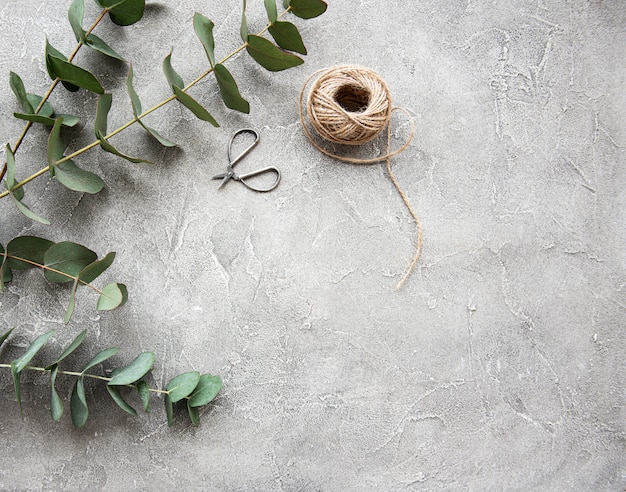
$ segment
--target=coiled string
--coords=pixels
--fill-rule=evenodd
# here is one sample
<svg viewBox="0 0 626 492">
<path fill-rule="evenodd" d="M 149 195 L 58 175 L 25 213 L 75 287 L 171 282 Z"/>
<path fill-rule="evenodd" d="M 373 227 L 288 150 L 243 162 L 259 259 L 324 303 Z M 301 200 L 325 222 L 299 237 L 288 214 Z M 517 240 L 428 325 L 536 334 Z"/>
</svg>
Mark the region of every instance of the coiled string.
<svg viewBox="0 0 626 492">
<path fill-rule="evenodd" d="M 417 230 L 417 243 L 413 261 L 395 288 L 400 289 L 418 262 L 422 247 L 422 229 L 420 220 L 392 171 L 390 158 L 402 152 L 409 146 L 415 132 L 413 119 L 406 109 L 393 106 L 389 89 L 383 79 L 373 70 L 355 65 L 342 65 L 316 71 L 306 81 L 301 91 L 299 110 L 301 123 L 306 135 L 315 148 L 326 155 L 344 162 L 356 164 L 367 164 L 386 161 L 387 172 L 416 224 Z M 368 159 L 360 159 L 337 155 L 327 150 L 317 142 L 305 120 L 303 105 L 305 92 L 314 77 L 322 73 L 311 86 L 306 102 L 306 112 L 309 123 L 315 132 L 324 139 L 334 143 L 346 145 L 362 145 L 374 139 L 387 129 L 387 149 L 385 155 Z M 411 125 L 410 135 L 402 146 L 395 150 L 391 151 L 391 132 L 390 119 L 394 111 L 404 112 Z"/>
</svg>

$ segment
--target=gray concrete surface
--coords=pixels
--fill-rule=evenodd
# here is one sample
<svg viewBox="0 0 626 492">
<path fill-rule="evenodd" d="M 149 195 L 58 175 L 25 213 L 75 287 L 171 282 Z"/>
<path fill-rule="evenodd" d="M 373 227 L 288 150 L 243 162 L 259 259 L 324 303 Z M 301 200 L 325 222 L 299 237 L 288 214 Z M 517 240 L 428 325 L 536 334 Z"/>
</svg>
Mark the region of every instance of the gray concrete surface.
<svg viewBox="0 0 626 492">
<path fill-rule="evenodd" d="M 84 289 L 71 324 L 62 325 L 69 289 L 47 284 L 38 271 L 20 273 L 0 299 L 0 331 L 18 327 L 0 358 L 5 363 L 37 335 L 55 328 L 50 357 L 84 328 L 90 332 L 74 363 L 107 346 L 123 347 L 114 360 L 123 364 L 143 349 L 157 352 L 153 384 L 162 385 L 173 375 L 190 369 L 221 374 L 225 387 L 216 401 L 202 412 L 202 425 L 192 428 L 182 413 L 168 429 L 160 399 L 154 397 L 152 414 L 132 418 L 118 410 L 98 384 L 87 387 L 92 416 L 83 431 L 73 429 L 67 415 L 57 424 L 50 420 L 47 380 L 30 375 L 23 380 L 24 417 L 21 421 L 7 370 L 0 371 L 0 490 L 577 490 L 624 490 L 626 483 L 624 436 L 625 209 L 626 7 L 620 0 L 331 1 L 327 14 L 312 21 L 296 20 L 310 53 L 302 67 L 271 75 L 242 53 L 228 64 L 253 108 L 248 117 L 221 108 L 213 81 L 204 82 L 192 92 L 222 122 L 219 130 L 200 122 L 182 107 L 171 103 L 146 121 L 181 145 L 165 151 L 133 127 L 114 140 L 120 149 L 155 160 L 155 166 L 131 164 L 95 150 L 77 160 L 106 179 L 106 189 L 96 196 L 73 194 L 45 177 L 28 186 L 26 202 L 53 222 L 48 228 L 22 218 L 5 199 L 0 202 L 0 243 L 23 233 L 79 242 L 99 252 L 117 251 L 117 259 L 102 280 L 126 282 L 131 296 L 127 305 L 110 313 L 95 312 L 95 297 Z M 414 225 L 381 165 L 351 166 L 324 157 L 306 141 L 298 121 L 297 93 L 311 71 L 339 63 L 358 63 L 376 69 L 389 84 L 396 102 L 414 115 L 418 135 L 407 151 L 393 161 L 397 176 L 424 223 L 424 252 L 418 268 L 400 292 L 393 290 L 414 252 Z M 105 22 L 96 32 L 134 63 L 136 88 L 146 108 L 169 95 L 159 65 L 173 46 L 175 66 L 187 82 L 203 71 L 207 64 L 190 24 L 196 9 L 214 20 L 218 57 L 239 46 L 239 1 L 182 0 L 178 2 L 149 2 L 144 20 L 124 30 Z M 18 108 L 7 84 L 9 69 L 21 74 L 30 92 L 43 92 L 48 85 L 42 54 L 45 37 L 68 54 L 75 42 L 65 18 L 69 2 L 1 0 L 0 9 L 1 136 L 13 143 L 22 126 L 9 117 Z M 271 163 L 283 170 L 283 182 L 272 194 L 255 194 L 233 182 L 219 192 L 209 177 L 225 168 L 228 136 L 243 125 L 259 129 L 262 143 L 240 166 L 242 171 Z M 82 51 L 77 62 L 94 71 L 116 98 L 109 128 L 129 120 L 130 110 L 123 83 L 128 67 Z M 84 130 L 66 133 L 71 150 L 90 142 L 94 98 L 82 92 L 74 97 L 59 89 L 51 99 L 56 108 L 85 115 Z M 46 131 L 35 128 L 18 154 L 18 175 L 24 177 L 45 162 Z M 262 1 L 248 1 L 251 30 L 263 26 Z M 406 136 L 407 124 L 395 120 L 395 143 Z M 96 5 L 88 1 L 86 19 L 95 19 Z M 70 380 L 59 381 L 64 398 L 70 393 Z M 377 153 L 385 145 L 379 141 L 365 151 Z"/>
</svg>

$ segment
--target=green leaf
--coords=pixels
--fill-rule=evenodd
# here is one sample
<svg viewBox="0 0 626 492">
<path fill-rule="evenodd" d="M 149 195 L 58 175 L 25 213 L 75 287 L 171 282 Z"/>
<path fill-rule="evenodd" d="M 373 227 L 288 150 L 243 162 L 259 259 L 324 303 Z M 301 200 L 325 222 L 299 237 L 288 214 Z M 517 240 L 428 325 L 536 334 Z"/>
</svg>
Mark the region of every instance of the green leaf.
<svg viewBox="0 0 626 492">
<path fill-rule="evenodd" d="M 50 225 L 50 222 L 46 219 L 38 215 L 27 207 L 21 200 L 17 198 L 16 193 L 19 189 L 14 192 L 9 192 L 15 206 L 22 214 L 30 219 L 35 221 L 46 225 Z"/>
<path fill-rule="evenodd" d="M 196 388 L 190 396 L 188 403 L 191 407 L 198 407 L 207 404 L 214 399 L 222 387 L 222 381 L 220 377 L 209 374 L 203 374 L 200 378 Z"/>
<path fill-rule="evenodd" d="M 255 61 L 268 70 L 273 71 L 279 71 L 291 68 L 302 64 L 303 60 L 299 57 L 281 50 L 268 40 L 262 37 L 254 35 L 249 35 L 247 40 L 246 49 L 250 55 Z"/>
<path fill-rule="evenodd" d="M 43 116 L 39 114 L 13 113 L 14 117 L 23 120 L 30 121 L 36 123 L 40 123 L 49 126 L 53 126 L 57 120 L 55 118 Z M 74 127 L 80 122 L 80 118 L 76 116 L 70 115 L 58 115 L 58 118 L 62 119 L 62 126 L 69 127 Z"/>
<path fill-rule="evenodd" d="M 73 341 L 65 350 L 58 359 L 56 363 L 57 364 L 59 363 L 67 357 L 79 347 L 82 343 L 87 333 L 87 329 L 78 334 Z"/>
<path fill-rule="evenodd" d="M 201 14 L 196 12 L 194 15 L 193 22 L 194 29 L 197 36 L 201 42 L 211 66 L 215 66 L 214 45 L 215 47 L 213 33 L 214 23 L 209 19 Z"/>
<path fill-rule="evenodd" d="M 46 38 L 46 49 L 45 47 L 46 65 L 47 71 L 51 79 L 55 80 L 57 76 L 48 58 L 51 56 L 67 62 L 67 57 L 53 47 Z M 61 81 L 67 90 L 74 92 L 78 91 L 79 87 L 70 83 L 66 81 Z"/>
<path fill-rule="evenodd" d="M 55 244 L 47 239 L 31 236 L 20 236 L 11 240 L 7 245 L 7 254 L 27 260 L 36 265 L 12 258 L 8 258 L 8 266 L 13 269 L 22 270 L 39 266 L 44 264 L 44 256 L 46 251 Z"/>
<path fill-rule="evenodd" d="M 24 195 L 23 189 L 19 188 L 13 191 L 11 190 L 15 185 L 15 162 L 14 155 L 9 145 L 6 145 L 6 155 L 7 171 L 4 183 L 15 206 L 21 213 L 32 220 L 48 225 L 51 223 L 48 220 L 39 216 L 33 212 L 24 204 L 21 201 Z M 3 260 L 1 279 L 3 280 L 0 284 L 0 290 L 2 290 L 4 286 L 4 282 L 10 281 L 11 277 L 11 271 L 7 268 L 3 268 L 4 264 Z"/>
<path fill-rule="evenodd" d="M 72 422 L 75 427 L 82 428 L 87 421 L 89 413 L 85 395 L 84 382 L 83 375 L 77 379 L 73 389 L 70 401 L 70 409 Z"/>
<path fill-rule="evenodd" d="M 58 369 L 58 365 L 54 363 L 54 365 L 50 367 L 51 387 L 51 414 L 54 421 L 59 421 L 64 411 L 64 406 L 62 401 L 56 390 L 55 386 Z"/>
<path fill-rule="evenodd" d="M 126 287 L 124 284 L 116 283 L 111 283 L 102 289 L 102 293 L 99 298 L 97 304 L 97 310 L 111 310 L 123 305 L 127 301 L 128 295 Z"/>
<path fill-rule="evenodd" d="M 236 83 L 231 74 L 224 65 L 218 64 L 214 66 L 214 71 L 223 101 L 227 107 L 247 114 L 250 112 L 250 104 L 241 96 Z"/>
<path fill-rule="evenodd" d="M 194 426 L 199 426 L 200 422 L 199 412 L 197 408 L 190 405 L 188 400 L 187 404 L 187 408 L 191 421 Z"/>
<path fill-rule="evenodd" d="M 247 43 L 249 35 L 247 24 L 246 15 L 246 0 L 243 0 L 243 5 L 241 22 L 240 31 L 240 35 L 243 41 Z"/>
<path fill-rule="evenodd" d="M 300 34 L 296 26 L 289 22 L 278 21 L 269 26 L 269 31 L 270 33 L 278 45 L 283 49 L 296 52 L 301 54 L 306 55 L 307 51 Z"/>
<path fill-rule="evenodd" d="M 175 147 L 178 145 L 170 140 L 163 136 L 156 130 L 146 125 L 139 119 L 139 124 L 154 138 L 162 145 L 166 147 Z"/>
<path fill-rule="evenodd" d="M 2 345 L 10 335 L 12 332 L 14 328 L 12 328 L 6 332 L 2 335 L 0 337 L 0 346 L 2 346 Z M 0 248 L 1 250 L 1 245 Z"/>
<path fill-rule="evenodd" d="M 167 81 L 170 86 L 176 86 L 182 89 L 184 86 L 184 82 L 181 76 L 176 72 L 171 63 L 172 50 L 166 57 L 163 62 L 163 70 Z"/>
<path fill-rule="evenodd" d="M 127 90 L 131 100 L 131 103 L 134 116 L 138 117 L 142 112 L 142 106 L 139 98 L 133 86 L 134 71 L 133 70 L 132 64 L 129 65 L 129 71 L 126 82 L 127 86 Z"/>
<path fill-rule="evenodd" d="M 54 173 L 54 168 L 59 160 L 63 158 L 64 151 L 65 147 L 62 142 L 60 136 L 61 127 L 62 123 L 62 119 L 58 118 L 55 122 L 48 139 L 48 163 L 52 176 Z"/>
<path fill-rule="evenodd" d="M 73 85 L 95 93 L 100 94 L 104 93 L 104 89 L 94 75 L 84 69 L 73 64 L 51 55 L 47 55 L 47 61 L 52 71 L 60 80 L 69 83 Z"/>
<path fill-rule="evenodd" d="M 18 101 L 25 113 L 29 113 L 30 114 L 34 113 L 34 109 L 28 99 L 27 95 L 22 79 L 15 73 L 11 71 L 9 79 L 10 86 Z"/>
<path fill-rule="evenodd" d="M 277 21 L 278 15 L 276 5 L 276 0 L 264 0 L 266 12 L 267 12 L 268 18 L 270 23 L 274 23 Z"/>
<path fill-rule="evenodd" d="M 86 45 L 94 50 L 111 58 L 121 61 L 125 61 L 125 59 L 114 50 L 103 40 L 97 36 L 93 34 L 89 34 L 86 39 Z"/>
<path fill-rule="evenodd" d="M 73 283 L 71 291 L 70 298 L 66 312 L 64 318 L 64 323 L 67 324 L 70 320 L 75 308 L 75 301 L 78 284 L 78 278 Z"/>
<path fill-rule="evenodd" d="M 150 393 L 148 384 L 144 380 L 137 382 L 136 388 L 143 405 L 145 413 L 150 413 Z"/>
<path fill-rule="evenodd" d="M 47 250 L 44 255 L 44 266 L 57 271 L 44 270 L 44 276 L 49 282 L 56 283 L 63 283 L 68 282 L 76 278 L 84 267 L 92 263 L 97 259 L 96 253 L 81 245 L 72 242 L 64 241 L 54 245 Z M 64 275 L 56 272 L 61 272 L 67 275 Z"/>
<path fill-rule="evenodd" d="M 14 391 L 18 405 L 21 417 L 23 416 L 23 412 L 21 398 L 21 373 L 17 369 L 16 362 L 11 362 L 10 367 L 11 365 L 11 370 L 14 387 Z"/>
<path fill-rule="evenodd" d="M 327 3 L 321 0 L 291 0 L 289 3 L 289 10 L 298 17 L 305 19 L 310 19 L 318 16 L 324 13 L 327 9 Z"/>
<path fill-rule="evenodd" d="M 173 423 L 173 404 L 170 397 L 166 393 L 164 400 L 165 407 L 166 411 L 168 426 L 171 426 Z"/>
<path fill-rule="evenodd" d="M 131 415 L 136 416 L 137 414 L 136 410 L 124 400 L 121 394 L 120 388 L 117 386 L 108 386 L 107 384 L 106 388 L 112 398 L 117 405 L 123 410 Z"/>
<path fill-rule="evenodd" d="M 54 330 L 50 330 L 50 331 L 36 338 L 27 349 L 25 353 L 20 357 L 12 362 L 15 366 L 17 373 L 22 372 L 32 359 L 47 342 L 54 332 Z"/>
<path fill-rule="evenodd" d="M 145 159 L 140 158 L 136 158 L 123 153 L 115 148 L 108 141 L 102 133 L 98 132 L 96 135 L 100 142 L 100 146 L 105 151 L 120 157 L 130 162 L 135 163 L 146 163 L 151 164 L 151 162 Z"/>
<path fill-rule="evenodd" d="M 183 373 L 173 378 L 168 384 L 166 388 L 169 397 L 173 404 L 191 394 L 197 386 L 200 379 L 200 375 L 196 370 L 191 372 Z"/>
<path fill-rule="evenodd" d="M 4 254 L 5 251 L 3 246 L 0 243 L 0 255 L 2 255 L 2 261 L 0 261 L 0 291 L 4 291 L 5 283 L 12 282 L 12 272 L 10 268 L 8 268 L 7 262 L 7 258 Z M 4 341 L 4 339 L 1 340 Z"/>
<path fill-rule="evenodd" d="M 128 385 L 142 378 L 152 367 L 154 362 L 155 356 L 154 352 L 143 352 L 136 357 L 128 366 L 118 369 L 112 374 L 112 379 L 108 383 L 108 385 Z"/>
<path fill-rule="evenodd" d="M 68 160 L 55 167 L 55 174 L 58 181 L 66 187 L 74 191 L 95 194 L 101 191 L 104 186 L 104 181 L 98 175 L 80 168 L 71 160 Z"/>
<path fill-rule="evenodd" d="M 96 108 L 96 113 L 94 125 L 94 132 L 97 138 L 99 132 L 105 136 L 107 132 L 107 128 L 108 114 L 112 105 L 112 94 L 108 93 L 103 94 L 99 95 Z"/>
<path fill-rule="evenodd" d="M 85 32 L 82 26 L 84 19 L 84 0 L 73 0 L 71 4 L 68 12 L 68 16 L 69 22 L 75 35 L 77 41 L 80 42 L 85 40 Z"/>
<path fill-rule="evenodd" d="M 101 260 L 96 261 L 88 265 L 79 272 L 78 278 L 81 282 L 86 283 L 90 283 L 103 273 L 113 262 L 115 258 L 116 254 L 115 252 L 110 252 Z"/>
<path fill-rule="evenodd" d="M 286 9 L 290 8 L 289 7 L 290 0 L 283 0 L 283 7 Z"/>
<path fill-rule="evenodd" d="M 202 120 L 211 123 L 214 127 L 219 127 L 219 125 L 212 115 L 195 100 L 181 89 L 174 85 L 172 87 L 177 98 L 181 103 L 191 111 L 198 118 Z"/>
<path fill-rule="evenodd" d="M 112 5 L 109 14 L 112 22 L 118 25 L 123 26 L 131 25 L 139 21 L 143 16 L 145 8 L 145 0 L 125 0 L 121 1 L 117 0 L 108 0 L 101 3 L 101 0 L 97 0 L 99 4 L 106 3 Z"/>
<path fill-rule="evenodd" d="M 100 352 L 90 360 L 80 373 L 84 374 L 90 369 L 99 364 L 105 361 L 119 352 L 120 348 L 114 347 L 112 348 L 106 349 Z"/>
<path fill-rule="evenodd" d="M 54 115 L 54 111 L 51 105 L 47 100 L 42 105 L 42 106 L 36 114 L 47 117 L 51 117 Z M 27 98 L 33 109 L 35 111 L 39 106 L 44 97 L 33 94 L 28 93 Z"/>
</svg>

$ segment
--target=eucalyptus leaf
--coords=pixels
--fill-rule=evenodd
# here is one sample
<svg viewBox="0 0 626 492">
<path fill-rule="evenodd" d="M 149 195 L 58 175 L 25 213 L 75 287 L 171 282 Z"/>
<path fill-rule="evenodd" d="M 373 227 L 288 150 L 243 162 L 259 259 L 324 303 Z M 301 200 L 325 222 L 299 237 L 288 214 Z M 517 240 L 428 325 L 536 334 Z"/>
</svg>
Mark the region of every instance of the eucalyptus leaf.
<svg viewBox="0 0 626 492">
<path fill-rule="evenodd" d="M 184 87 L 184 82 L 182 78 L 175 70 L 172 65 L 171 61 L 172 51 L 166 56 L 163 62 L 163 70 L 167 81 L 170 86 L 175 86 L 181 89 Z"/>
<path fill-rule="evenodd" d="M 145 8 L 145 0 L 111 0 L 102 3 L 108 3 L 110 7 L 109 14 L 112 22 L 118 25 L 123 26 L 131 25 L 139 21 L 143 16 Z"/>
<path fill-rule="evenodd" d="M 166 411 L 167 421 L 169 427 L 173 424 L 173 404 L 171 398 L 166 394 L 164 399 L 164 403 Z"/>
<path fill-rule="evenodd" d="M 150 392 L 148 384 L 143 380 L 136 383 L 136 388 L 143 405 L 144 411 L 149 414 L 150 410 Z"/>
<path fill-rule="evenodd" d="M 58 365 L 54 364 L 50 369 L 51 387 L 51 414 L 54 421 L 59 421 L 64 411 L 64 406 L 62 401 L 56 390 L 55 386 L 58 369 Z"/>
<path fill-rule="evenodd" d="M 97 132 L 96 135 L 100 143 L 101 148 L 107 152 L 111 153 L 128 161 L 134 163 L 143 163 L 152 164 L 151 162 L 145 159 L 133 157 L 123 153 L 115 148 L 105 137 L 101 132 Z"/>
<path fill-rule="evenodd" d="M 214 66 L 214 72 L 220 91 L 221 96 L 225 104 L 228 108 L 248 114 L 250 111 L 250 104 L 241 95 L 233 77 L 226 67 L 222 64 L 218 64 Z"/>
<path fill-rule="evenodd" d="M 76 295 L 78 284 L 78 279 L 75 279 L 72 286 L 69 303 L 64 317 L 64 323 L 67 324 L 70 320 L 75 308 L 75 303 Z"/>
<path fill-rule="evenodd" d="M 196 12 L 194 15 L 193 22 L 194 29 L 197 36 L 200 40 L 203 46 L 211 67 L 215 65 L 214 47 L 215 47 L 213 33 L 214 23 L 209 19 L 201 14 Z"/>
<path fill-rule="evenodd" d="M 298 17 L 305 19 L 310 19 L 318 16 L 324 13 L 327 9 L 327 3 L 321 0 L 290 0 L 289 5 L 289 11 Z"/>
<path fill-rule="evenodd" d="M 83 268 L 95 261 L 97 257 L 96 253 L 79 244 L 67 241 L 63 241 L 54 245 L 47 250 L 44 255 L 44 264 L 47 269 L 44 272 L 44 276 L 49 282 L 56 283 L 63 283 L 68 282 L 76 278 Z M 48 270 L 52 269 L 56 271 Z"/>
<path fill-rule="evenodd" d="M 18 236 L 10 241 L 7 245 L 7 254 L 26 260 L 33 263 L 18 260 L 14 258 L 8 258 L 8 265 L 11 269 L 22 270 L 31 268 L 43 265 L 45 252 L 55 243 L 43 238 L 32 236 Z"/>
<path fill-rule="evenodd" d="M 73 0 L 71 4 L 68 12 L 68 16 L 69 22 L 75 35 L 77 41 L 81 42 L 85 41 L 85 32 L 82 26 L 84 19 L 84 0 Z"/>
<path fill-rule="evenodd" d="M 220 377 L 209 374 L 203 374 L 200 378 L 198 383 L 192 394 L 190 395 L 188 403 L 191 407 L 197 407 L 205 405 L 214 399 L 217 395 L 222 387 L 222 381 Z"/>
<path fill-rule="evenodd" d="M 304 62 L 301 58 L 295 55 L 282 51 L 267 39 L 256 35 L 249 35 L 246 45 L 246 49 L 252 58 L 269 71 L 279 71 L 291 68 L 300 65 Z"/>
<path fill-rule="evenodd" d="M 181 89 L 174 85 L 172 87 L 177 98 L 181 103 L 191 111 L 198 118 L 202 120 L 211 123 L 214 127 L 219 127 L 219 125 L 212 115 L 194 99 Z"/>
<path fill-rule="evenodd" d="M 64 151 L 65 147 L 61 140 L 60 133 L 63 120 L 61 118 L 57 118 L 48 138 L 48 150 L 47 154 L 48 158 L 48 163 L 52 175 L 54 172 L 54 168 L 59 160 L 63 158 Z"/>
<path fill-rule="evenodd" d="M 114 347 L 107 349 L 103 350 L 94 356 L 87 364 L 80 373 L 84 374 L 90 369 L 99 364 L 100 364 L 108 359 L 118 353 L 120 349 L 116 347 Z"/>
<path fill-rule="evenodd" d="M 54 330 L 50 330 L 50 331 L 36 338 L 27 349 L 25 353 L 20 357 L 14 360 L 11 364 L 15 364 L 15 369 L 18 373 L 22 372 L 32 359 L 47 342 L 49 338 L 54 334 Z"/>
<path fill-rule="evenodd" d="M 162 145 L 166 147 L 176 147 L 177 145 L 176 143 L 163 136 L 156 130 L 146 125 L 139 119 L 139 124 L 154 138 Z"/>
<path fill-rule="evenodd" d="M 51 223 L 46 219 L 41 217 L 32 211 L 21 201 L 24 195 L 23 189 L 19 188 L 14 190 L 12 189 L 15 185 L 15 162 L 14 155 L 9 145 L 6 145 L 6 158 L 7 170 L 4 182 L 5 187 L 8 191 L 13 203 L 21 213 L 32 220 L 39 222 L 48 225 Z M 0 290 L 2 290 L 4 286 L 4 282 L 10 281 L 12 277 L 10 269 L 4 267 L 0 269 L 2 272 L 0 286 Z"/>
<path fill-rule="evenodd" d="M 59 358 L 57 359 L 56 364 L 60 363 L 63 360 L 76 350 L 82 343 L 87 333 L 87 330 L 83 330 L 79 335 L 77 335 L 70 345 L 66 348 Z"/>
<path fill-rule="evenodd" d="M 283 6 L 286 10 L 287 9 L 289 8 L 290 0 L 283 0 Z"/>
<path fill-rule="evenodd" d="M 42 124 L 49 126 L 54 126 L 56 119 L 51 117 L 43 116 L 39 114 L 17 113 L 13 113 L 14 117 L 19 119 Z M 80 122 L 80 118 L 76 116 L 70 115 L 58 115 L 58 118 L 62 118 L 62 126 L 69 127 L 74 127 Z"/>
<path fill-rule="evenodd" d="M 112 379 L 107 383 L 112 386 L 127 385 L 133 383 L 140 379 L 152 368 L 155 358 L 155 354 L 152 352 L 143 352 L 136 357 L 128 366 L 118 369 L 112 374 Z"/>
<path fill-rule="evenodd" d="M 72 422 L 75 427 L 82 428 L 87 421 L 89 413 L 85 395 L 84 382 L 83 375 L 77 379 L 77 380 L 74 386 L 70 400 L 70 409 Z"/>
<path fill-rule="evenodd" d="M 71 159 L 63 162 L 55 167 L 55 175 L 58 181 L 66 187 L 74 191 L 95 194 L 101 191 L 104 186 L 104 181 L 97 175 L 89 171 L 79 168 Z"/>
<path fill-rule="evenodd" d="M 99 94 L 103 93 L 104 89 L 94 75 L 82 68 L 56 57 L 49 55 L 47 58 L 51 68 L 56 75 L 60 80 L 92 92 Z"/>
<path fill-rule="evenodd" d="M 276 0 L 264 0 L 266 12 L 267 12 L 268 18 L 270 23 L 275 23 L 277 20 L 278 16 L 276 4 Z"/>
<path fill-rule="evenodd" d="M 117 386 L 111 386 L 107 385 L 106 388 L 109 394 L 115 403 L 123 410 L 131 415 L 136 416 L 137 414 L 136 410 L 129 404 L 125 401 L 121 394 L 120 388 Z"/>
<path fill-rule="evenodd" d="M 94 124 L 94 132 L 97 138 L 99 134 L 106 135 L 107 131 L 108 123 L 108 114 L 111 108 L 112 104 L 112 94 L 108 93 L 103 94 L 99 95 L 96 107 L 96 112 Z"/>
<path fill-rule="evenodd" d="M 8 268 L 7 262 L 7 258 L 4 254 L 5 251 L 3 246 L 0 243 L 0 255 L 2 255 L 2 261 L 0 261 L 0 291 L 4 291 L 5 287 L 5 283 L 12 282 L 12 272 L 10 268 Z M 4 340 L 2 338 L 2 343 Z M 11 332 L 8 332 L 6 335 Z"/>
<path fill-rule="evenodd" d="M 78 280 L 86 284 L 90 283 L 102 274 L 113 262 L 115 258 L 116 254 L 115 252 L 109 252 L 102 260 L 98 260 L 88 265 L 80 271 L 78 276 Z"/>
<path fill-rule="evenodd" d="M 248 41 L 249 33 L 247 24 L 246 13 L 246 0 L 243 0 L 242 16 L 241 20 L 240 31 L 240 35 L 243 41 L 246 42 Z"/>
<path fill-rule="evenodd" d="M 32 220 L 41 223 L 45 225 L 50 225 L 50 221 L 40 216 L 28 208 L 21 200 L 16 197 L 16 192 L 20 191 L 19 189 L 14 192 L 9 192 L 13 202 L 16 207 L 23 215 Z"/>
<path fill-rule="evenodd" d="M 123 305 L 127 301 L 128 295 L 126 287 L 124 284 L 116 283 L 111 283 L 104 287 L 97 303 L 97 310 L 111 310 Z"/>
<path fill-rule="evenodd" d="M 194 426 L 198 426 L 200 423 L 200 419 L 199 412 L 198 408 L 191 406 L 188 400 L 187 404 L 187 408 L 191 421 Z"/>
<path fill-rule="evenodd" d="M 15 73 L 11 71 L 9 78 L 10 86 L 24 112 L 30 114 L 34 113 L 34 108 L 28 99 L 24 84 L 21 78 Z"/>
<path fill-rule="evenodd" d="M 11 371 L 16 399 L 20 413 L 23 417 L 23 411 L 21 399 L 21 373 L 17 370 L 17 366 L 15 362 L 11 362 L 10 367 L 11 365 Z"/>
<path fill-rule="evenodd" d="M 2 345 L 10 335 L 12 332 L 14 328 L 12 328 L 5 332 L 4 334 L 0 335 L 0 346 L 2 346 Z M 0 246 L 0 251 L 2 248 L 0 244 Z"/>
<path fill-rule="evenodd" d="M 297 27 L 293 23 L 281 21 L 275 21 L 269 28 L 270 33 L 278 45 L 283 49 L 296 52 L 301 54 L 306 55 L 307 51 Z"/>
<path fill-rule="evenodd" d="M 173 404 L 188 396 L 194 391 L 200 379 L 200 374 L 196 371 L 186 372 L 173 378 L 168 384 L 166 388 L 169 397 Z"/>
<path fill-rule="evenodd" d="M 46 38 L 46 47 L 45 51 L 46 59 L 46 65 L 47 71 L 51 79 L 55 80 L 55 79 L 59 78 L 62 82 L 64 86 L 68 91 L 75 92 L 79 90 L 78 86 L 64 80 L 56 74 L 55 70 L 48 57 L 53 57 L 63 61 L 67 62 L 67 57 L 53 47 Z"/>
<path fill-rule="evenodd" d="M 121 61 L 127 61 L 103 40 L 94 34 L 89 34 L 86 39 L 86 45 L 94 50 L 111 58 Z"/>
<path fill-rule="evenodd" d="M 133 70 L 132 63 L 129 67 L 129 71 L 126 82 L 127 86 L 127 90 L 131 101 L 132 110 L 135 117 L 138 117 L 142 112 L 142 106 L 139 98 L 133 86 L 134 71 Z"/>
<path fill-rule="evenodd" d="M 43 99 L 41 96 L 34 94 L 28 93 L 27 98 L 34 111 L 39 115 L 47 117 L 51 117 L 54 115 L 54 111 L 51 105 L 48 101 L 43 102 L 39 111 L 36 111 Z"/>
</svg>

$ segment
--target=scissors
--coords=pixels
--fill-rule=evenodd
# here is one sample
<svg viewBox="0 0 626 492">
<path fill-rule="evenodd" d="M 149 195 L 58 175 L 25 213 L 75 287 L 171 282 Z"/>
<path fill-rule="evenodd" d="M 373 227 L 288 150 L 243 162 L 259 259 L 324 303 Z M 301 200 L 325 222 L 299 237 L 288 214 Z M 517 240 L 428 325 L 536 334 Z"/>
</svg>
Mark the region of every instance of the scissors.
<svg viewBox="0 0 626 492">
<path fill-rule="evenodd" d="M 272 166 L 265 167 L 249 173 L 239 175 L 234 172 L 234 166 L 241 160 L 258 144 L 260 137 L 259 133 L 255 130 L 250 128 L 243 128 L 234 133 L 230 141 L 228 148 L 228 157 L 229 163 L 226 172 L 215 175 L 211 179 L 222 179 L 218 189 L 222 188 L 228 181 L 232 179 L 240 182 L 253 191 L 262 192 L 267 192 L 277 188 L 281 178 L 281 173 L 276 167 Z M 249 133 L 255 136 L 255 140 L 234 159 L 232 157 L 232 151 L 233 143 L 238 136 L 245 133 Z M 275 181 L 268 187 L 264 188 L 259 188 L 252 185 L 246 181 L 250 178 L 267 173 L 274 173 L 276 177 Z"/>
</svg>

